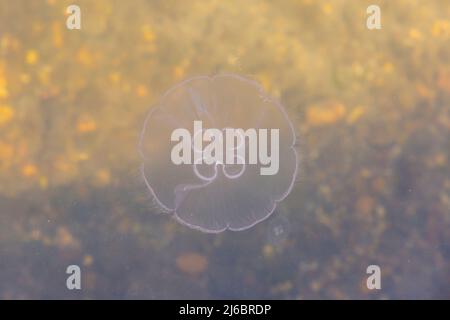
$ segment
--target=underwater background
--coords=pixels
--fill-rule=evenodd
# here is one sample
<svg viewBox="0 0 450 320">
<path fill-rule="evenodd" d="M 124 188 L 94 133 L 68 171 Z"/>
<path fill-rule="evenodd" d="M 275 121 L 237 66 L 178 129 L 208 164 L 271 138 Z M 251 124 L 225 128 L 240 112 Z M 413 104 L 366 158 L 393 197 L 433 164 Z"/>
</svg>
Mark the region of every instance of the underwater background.
<svg viewBox="0 0 450 320">
<path fill-rule="evenodd" d="M 66 9 L 73 1 L 43 0 L 0 0 L 0 299 L 409 299 L 450 298 L 450 2 L 439 0 L 352 1 L 336 0 L 226 1 L 122 0 L 75 1 L 81 9 L 81 30 L 66 29 Z M 208 234 L 187 228 L 156 209 L 140 173 L 138 141 L 147 112 L 171 86 L 189 77 L 224 73 L 236 73 L 256 80 L 284 105 L 298 135 L 300 161 L 299 176 L 291 192 L 270 218 L 245 231 Z M 66 289 L 66 267 L 75 263 L 82 269 L 82 290 Z M 368 290 L 366 267 L 373 264 L 381 267 L 382 290 Z M 366 29 L 367 7 L 372 4 L 380 5 L 382 30 Z"/>
</svg>

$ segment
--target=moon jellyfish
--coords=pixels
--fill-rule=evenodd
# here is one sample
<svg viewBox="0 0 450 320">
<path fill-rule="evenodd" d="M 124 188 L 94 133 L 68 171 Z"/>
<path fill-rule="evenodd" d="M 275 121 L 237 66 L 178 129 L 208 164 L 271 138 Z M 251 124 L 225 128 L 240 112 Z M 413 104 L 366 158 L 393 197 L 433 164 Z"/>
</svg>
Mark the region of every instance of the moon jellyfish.
<svg viewBox="0 0 450 320">
<path fill-rule="evenodd" d="M 269 96 L 257 82 L 237 75 L 224 74 L 210 77 L 202 76 L 189 79 L 175 86 L 163 95 L 158 105 L 151 110 L 146 119 L 140 138 L 139 149 L 142 160 L 142 175 L 157 205 L 164 211 L 169 213 L 181 223 L 204 232 L 217 233 L 227 229 L 235 231 L 248 229 L 271 215 L 279 202 L 289 194 L 296 178 L 298 157 L 295 148 L 296 138 L 293 126 L 281 104 Z"/>
</svg>

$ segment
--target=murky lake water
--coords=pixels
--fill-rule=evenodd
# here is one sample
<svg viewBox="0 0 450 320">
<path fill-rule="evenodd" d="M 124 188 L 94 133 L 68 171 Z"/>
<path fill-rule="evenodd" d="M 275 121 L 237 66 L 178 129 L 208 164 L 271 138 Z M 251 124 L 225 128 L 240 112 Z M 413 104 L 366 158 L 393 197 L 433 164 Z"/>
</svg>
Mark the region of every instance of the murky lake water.
<svg viewBox="0 0 450 320">
<path fill-rule="evenodd" d="M 65 26 L 67 1 L 1 1 L 0 6 L 0 299 L 77 299 L 100 298 L 134 299 L 222 298 L 275 299 L 343 299 L 450 298 L 450 60 L 450 5 L 442 1 L 413 2 L 409 1 L 381 2 L 383 29 L 368 31 L 365 24 L 367 4 L 360 1 L 177 1 L 77 1 L 81 9 L 82 30 L 68 30 Z M 288 197 L 282 201 L 270 217 L 245 231 L 208 234 L 183 226 L 157 208 L 141 176 L 138 141 L 148 111 L 168 89 L 182 80 L 201 75 L 211 76 L 225 73 L 239 74 L 259 82 L 267 93 L 282 102 L 297 134 L 300 165 L 297 179 Z M 67 290 L 67 266 L 79 265 L 82 273 L 82 290 Z M 382 290 L 369 290 L 366 285 L 368 265 L 380 266 Z"/>
</svg>

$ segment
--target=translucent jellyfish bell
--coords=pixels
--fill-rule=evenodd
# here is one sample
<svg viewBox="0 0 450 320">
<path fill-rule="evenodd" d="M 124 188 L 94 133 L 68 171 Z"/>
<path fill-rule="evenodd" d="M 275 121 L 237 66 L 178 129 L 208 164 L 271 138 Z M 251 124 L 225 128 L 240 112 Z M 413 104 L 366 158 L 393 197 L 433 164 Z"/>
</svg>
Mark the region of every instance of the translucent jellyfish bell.
<svg viewBox="0 0 450 320">
<path fill-rule="evenodd" d="M 206 76 L 189 79 L 170 89 L 162 98 L 159 105 L 151 110 L 145 121 L 140 140 L 140 153 L 143 160 L 142 171 L 144 179 L 157 204 L 165 211 L 171 213 L 180 222 L 190 227 L 206 232 L 218 233 L 227 229 L 236 231 L 246 229 L 267 218 L 273 213 L 278 203 L 288 195 L 292 188 L 297 172 L 298 157 L 295 148 L 295 134 L 292 124 L 282 106 L 267 95 L 258 83 L 237 75 L 224 74 L 211 77 Z M 171 139 L 173 131 L 183 127 L 192 133 L 192 141 L 198 136 L 202 139 L 206 129 L 213 128 L 225 133 L 227 128 L 254 129 L 258 132 L 270 132 L 274 129 L 278 129 L 278 170 L 275 174 L 263 175 L 261 169 L 265 166 L 262 162 L 252 163 L 246 157 L 251 150 L 249 139 L 238 137 L 234 147 L 247 146 L 244 158 L 236 152 L 233 163 L 218 161 L 209 164 L 194 159 L 191 163 L 174 164 L 171 154 L 175 143 Z M 194 121 L 202 121 L 202 131 L 194 132 Z M 193 146 L 190 154 L 201 153 L 204 149 L 198 150 Z"/>
</svg>

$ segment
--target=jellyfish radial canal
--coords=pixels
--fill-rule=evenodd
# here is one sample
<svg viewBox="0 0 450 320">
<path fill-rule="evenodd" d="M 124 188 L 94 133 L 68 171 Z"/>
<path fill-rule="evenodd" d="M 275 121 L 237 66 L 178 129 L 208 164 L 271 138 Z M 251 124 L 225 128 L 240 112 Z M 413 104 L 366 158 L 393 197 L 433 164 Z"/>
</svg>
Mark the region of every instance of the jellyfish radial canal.
<svg viewBox="0 0 450 320">
<path fill-rule="evenodd" d="M 258 83 L 237 75 L 227 75 L 206 76 L 189 79 L 173 87 L 162 97 L 158 106 L 154 107 L 146 118 L 139 145 L 139 150 L 143 161 L 142 172 L 147 186 L 161 209 L 170 213 L 180 222 L 190 227 L 206 232 L 220 232 L 226 230 L 244 230 L 269 217 L 274 211 L 278 202 L 282 201 L 290 192 L 296 178 L 298 157 L 295 148 L 295 134 L 292 124 L 282 106 L 267 95 Z"/>
</svg>

